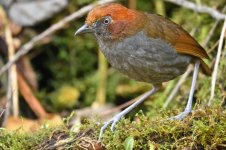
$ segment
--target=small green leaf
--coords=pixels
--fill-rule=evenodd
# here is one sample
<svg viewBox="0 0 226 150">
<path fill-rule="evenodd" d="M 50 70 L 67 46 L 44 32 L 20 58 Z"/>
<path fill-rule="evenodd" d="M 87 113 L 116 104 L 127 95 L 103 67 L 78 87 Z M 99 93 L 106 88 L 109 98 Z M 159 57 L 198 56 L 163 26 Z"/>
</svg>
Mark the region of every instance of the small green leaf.
<svg viewBox="0 0 226 150">
<path fill-rule="evenodd" d="M 124 146 L 125 150 L 133 150 L 134 144 L 134 138 L 133 137 L 129 137 L 125 139 L 127 140 L 124 141 Z"/>
</svg>

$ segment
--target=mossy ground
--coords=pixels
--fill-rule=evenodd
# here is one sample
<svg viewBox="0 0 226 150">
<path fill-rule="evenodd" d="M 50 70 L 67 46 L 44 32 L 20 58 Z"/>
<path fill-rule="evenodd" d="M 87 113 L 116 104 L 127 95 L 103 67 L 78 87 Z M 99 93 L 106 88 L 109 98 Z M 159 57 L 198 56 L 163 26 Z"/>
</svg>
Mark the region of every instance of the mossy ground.
<svg viewBox="0 0 226 150">
<path fill-rule="evenodd" d="M 133 144 L 132 148 L 136 150 L 140 149 L 144 150 L 149 149 L 219 149 L 226 149 L 226 110 L 218 105 L 213 108 L 207 107 L 203 109 L 198 109 L 196 110 L 182 121 L 172 120 L 166 119 L 168 115 L 166 112 L 159 113 L 159 115 L 152 119 L 140 112 L 135 115 L 135 121 L 130 121 L 130 119 L 122 119 L 117 125 L 114 132 L 110 132 L 110 128 L 106 130 L 102 139 L 101 144 L 97 141 L 100 125 L 92 121 L 86 121 L 81 127 L 79 132 L 74 132 L 70 130 L 65 126 L 47 128 L 47 127 L 43 128 L 35 133 L 27 133 L 20 129 L 16 131 L 8 131 L 2 128 L 0 135 L 0 148 L 5 150 L 9 149 L 11 150 L 46 149 L 97 149 L 122 150 L 128 148 L 128 138 Z"/>
<path fill-rule="evenodd" d="M 107 131 L 103 139 L 103 143 L 106 143 L 106 147 L 109 149 L 124 149 L 125 144 L 123 144 L 128 137 L 132 137 L 134 141 L 134 149 L 149 149 L 153 148 L 158 149 L 182 149 L 186 148 L 190 149 L 215 149 L 226 148 L 226 122 L 226 113 L 220 108 L 205 108 L 207 109 L 197 110 L 193 114 L 182 121 L 170 120 L 165 119 L 159 116 L 158 119 L 151 120 L 151 119 L 141 114 L 136 116 L 138 121 L 130 123 L 127 119 L 120 122 L 117 128 L 114 133 Z"/>
<path fill-rule="evenodd" d="M 67 123 L 61 126 L 49 127 L 45 125 L 36 132 L 27 132 L 22 128 L 15 131 L 0 128 L 0 150 L 10 150 L 65 149 L 73 149 L 77 150 L 84 149 L 94 149 L 99 150 L 103 149 L 114 150 L 164 149 L 226 149 L 226 111 L 225 107 L 226 103 L 226 81 L 226 60 L 225 45 L 219 67 L 217 82 L 216 85 L 214 103 L 210 107 L 206 107 L 210 95 L 211 77 L 199 76 L 194 97 L 195 104 L 193 113 L 188 116 L 182 121 L 170 120 L 166 120 L 171 116 L 178 114 L 184 107 L 188 96 L 191 80 L 191 75 L 182 86 L 177 95 L 169 105 L 166 110 L 161 110 L 163 104 L 169 93 L 164 91 L 164 89 L 173 89 L 168 86 L 174 87 L 176 81 L 169 84 L 162 90 L 153 96 L 150 101 L 146 101 L 142 109 L 144 113 L 140 111 L 132 119 L 128 116 L 117 124 L 113 133 L 108 127 L 104 134 L 100 144 L 97 140 L 101 125 L 96 123 L 98 121 L 83 121 L 79 131 L 69 130 Z M 48 93 L 54 91 L 59 94 L 59 89 L 63 85 L 67 84 L 72 85 L 80 91 L 81 95 L 79 102 L 74 108 L 86 106 L 90 106 L 93 101 L 96 94 L 97 85 L 98 81 L 96 75 L 97 59 L 97 45 L 92 37 L 88 35 L 78 38 L 72 38 L 72 33 L 86 20 L 83 18 L 80 20 L 76 20 L 66 29 L 55 35 L 50 45 L 39 46 L 35 49 L 49 49 L 32 60 L 34 66 L 40 74 L 39 82 L 41 86 L 41 91 L 38 96 L 45 108 L 51 112 L 56 112 L 59 108 L 57 104 L 51 105 L 54 101 L 56 104 L 56 93 L 50 94 Z M 188 31 L 197 30 L 194 35 L 199 42 L 204 40 L 207 36 L 208 32 L 215 21 L 209 15 L 199 14 L 183 8 L 167 3 L 167 15 L 180 24 Z M 106 88 L 107 102 L 112 102 L 119 98 L 129 99 L 134 96 L 131 82 L 125 82 L 128 88 L 120 93 L 119 81 L 124 84 L 124 78 L 116 72 L 109 69 L 108 83 Z M 148 0 L 138 1 L 138 9 L 150 12 L 154 11 L 154 6 Z M 212 1 L 202 0 L 202 3 L 221 10 L 225 4 L 225 0 Z M 80 0 L 74 1 L 69 7 L 68 12 L 72 13 L 79 7 L 93 0 L 88 0 L 84 1 Z M 223 21 L 214 34 L 214 35 L 206 47 L 207 50 L 213 47 L 214 44 L 219 38 Z M 215 58 L 217 51 L 216 49 L 209 54 L 212 61 Z M 127 96 L 119 94 L 129 91 Z M 62 14 L 61 18 L 66 16 L 66 14 Z M 208 64 L 211 64 L 210 59 Z M 62 65 L 64 69 L 62 72 Z M 46 25 L 41 26 L 46 27 Z"/>
<path fill-rule="evenodd" d="M 35 145 L 37 145 L 45 139 L 48 138 L 52 131 L 56 129 L 49 127 L 44 127 L 40 130 L 38 131 L 33 133 L 29 132 L 25 132 L 23 128 L 13 131 L 10 131 L 6 129 L 2 128 L 0 130 L 0 149 L 3 150 L 29 150 L 34 149 Z"/>
</svg>

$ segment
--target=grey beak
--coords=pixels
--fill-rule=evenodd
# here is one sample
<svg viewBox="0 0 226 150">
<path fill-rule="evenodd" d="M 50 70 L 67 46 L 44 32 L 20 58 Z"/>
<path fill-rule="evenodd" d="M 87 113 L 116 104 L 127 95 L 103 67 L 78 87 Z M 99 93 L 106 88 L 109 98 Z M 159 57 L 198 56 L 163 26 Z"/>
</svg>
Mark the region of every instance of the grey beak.
<svg viewBox="0 0 226 150">
<path fill-rule="evenodd" d="M 75 33 L 74 36 L 85 33 L 89 33 L 93 32 L 93 29 L 86 24 L 85 24 L 79 28 Z"/>
</svg>

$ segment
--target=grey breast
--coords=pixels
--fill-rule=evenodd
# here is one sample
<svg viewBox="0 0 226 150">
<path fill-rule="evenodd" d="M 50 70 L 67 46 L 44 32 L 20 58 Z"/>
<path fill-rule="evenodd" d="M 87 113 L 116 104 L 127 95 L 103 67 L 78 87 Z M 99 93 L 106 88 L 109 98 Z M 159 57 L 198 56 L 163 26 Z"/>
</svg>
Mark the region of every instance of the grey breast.
<svg viewBox="0 0 226 150">
<path fill-rule="evenodd" d="M 158 84 L 163 82 L 168 81 L 184 73 L 188 64 L 190 63 L 191 57 L 186 55 L 178 54 L 172 46 L 160 39 L 156 39 L 148 37 L 142 31 L 131 37 L 125 39 L 119 42 L 105 42 L 102 40 L 98 40 L 100 48 L 104 54 L 111 65 L 118 70 L 124 74 L 139 81 L 148 82 L 154 84 Z"/>
</svg>

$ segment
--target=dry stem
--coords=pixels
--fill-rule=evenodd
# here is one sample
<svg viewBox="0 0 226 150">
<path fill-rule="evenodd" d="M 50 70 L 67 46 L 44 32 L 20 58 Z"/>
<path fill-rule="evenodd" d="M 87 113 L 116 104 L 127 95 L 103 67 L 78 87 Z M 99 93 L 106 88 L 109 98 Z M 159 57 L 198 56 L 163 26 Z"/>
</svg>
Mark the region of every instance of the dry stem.
<svg viewBox="0 0 226 150">
<path fill-rule="evenodd" d="M 226 31 L 226 16 L 225 19 L 224 23 L 220 37 L 218 48 L 217 56 L 216 57 L 216 61 L 214 66 L 214 70 L 212 74 L 211 89 L 211 93 L 210 98 L 208 104 L 209 105 L 213 104 L 212 103 L 212 101 L 214 97 L 215 93 L 214 94 L 216 82 L 217 76 L 218 67 L 219 67 L 220 58 L 222 51 L 223 43 Z"/>
<path fill-rule="evenodd" d="M 184 0 L 165 0 L 165 1 L 169 2 L 182 6 L 186 8 L 191 9 L 197 12 L 204 13 L 206 13 L 210 15 L 214 18 L 218 20 L 223 20 L 226 16 L 226 14 L 221 13 L 215 9 L 211 8 L 210 7 L 197 4 L 195 4 L 195 3 Z"/>
</svg>

